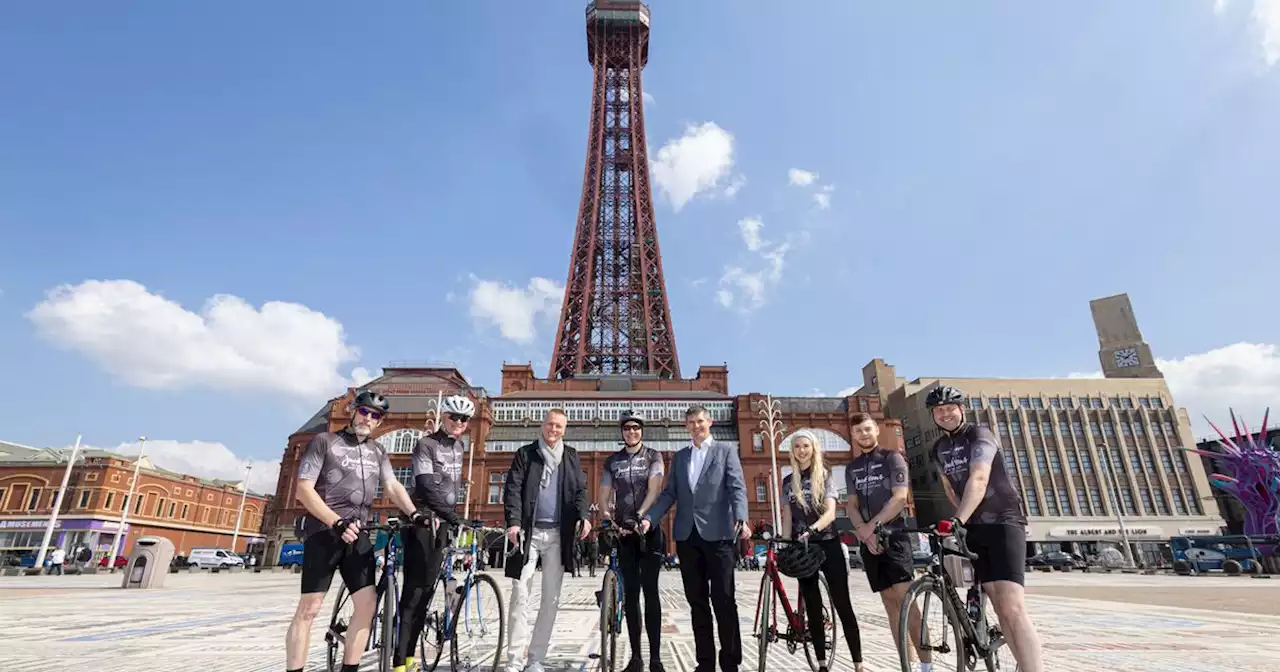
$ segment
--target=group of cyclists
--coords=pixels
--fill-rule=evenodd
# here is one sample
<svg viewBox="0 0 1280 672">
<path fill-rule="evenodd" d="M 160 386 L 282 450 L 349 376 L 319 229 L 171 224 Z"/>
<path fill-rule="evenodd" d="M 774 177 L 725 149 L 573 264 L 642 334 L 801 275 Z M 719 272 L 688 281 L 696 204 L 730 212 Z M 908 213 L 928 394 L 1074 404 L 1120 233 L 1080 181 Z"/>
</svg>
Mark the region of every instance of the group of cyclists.
<svg viewBox="0 0 1280 672">
<path fill-rule="evenodd" d="M 475 403 L 461 395 L 442 400 L 439 428 L 419 440 L 412 455 L 413 494 L 396 479 L 385 450 L 371 438 L 390 409 L 385 396 L 364 390 L 354 400 L 348 427 L 314 437 L 299 462 L 297 497 L 306 510 L 294 529 L 304 546 L 300 599 L 286 638 L 287 672 L 305 669 L 311 627 L 337 571 L 351 593 L 355 613 L 345 636 L 342 672 L 355 672 L 367 643 L 375 611 L 375 547 L 365 530 L 378 484 L 411 524 L 403 528 L 404 572 L 399 629 L 392 661 L 394 672 L 416 669 L 412 650 L 420 635 L 450 537 L 462 526 L 456 500 L 464 453 L 460 439 L 475 413 Z M 710 543 L 734 544 L 747 536 L 745 492 L 736 450 L 721 459 L 727 476 L 713 481 L 697 475 L 707 467 L 710 418 L 696 406 L 685 419 L 694 443 L 677 454 L 666 486 L 663 454 L 644 445 L 644 417 L 626 412 L 618 422 L 623 446 L 605 461 L 596 505 L 618 530 L 617 553 L 631 656 L 624 672 L 645 672 L 641 635 L 647 634 L 648 672 L 665 672 L 661 659 L 662 613 L 658 587 L 666 543 L 659 520 L 673 503 L 692 502 L 692 491 L 714 481 L 730 493 L 714 501 L 733 530 L 717 537 L 706 511 L 689 511 L 676 533 L 677 548 Z M 576 451 L 562 442 L 567 417 L 555 408 L 544 419 L 540 438 L 517 451 L 506 477 L 503 497 L 511 552 L 505 574 L 513 580 L 507 672 L 542 672 L 564 573 L 574 571 L 577 544 L 591 533 L 586 487 Z M 988 596 L 1021 672 L 1043 672 L 1042 650 L 1024 602 L 1026 538 L 1020 498 L 999 456 L 1000 444 L 989 430 L 964 420 L 965 395 L 955 387 L 941 386 L 930 391 L 925 402 L 941 432 L 930 453 L 955 512 L 950 524 L 965 531 L 975 579 Z M 845 466 L 846 504 L 871 591 L 879 595 L 897 643 L 899 618 L 914 571 L 911 537 L 903 531 L 910 479 L 903 453 L 879 445 L 879 426 L 869 414 L 851 417 L 854 459 Z M 783 530 L 819 560 L 798 580 L 809 623 L 823 622 L 819 574 L 825 576 L 832 609 L 841 626 L 856 671 L 863 671 L 862 641 L 849 590 L 847 563 L 833 525 L 837 516 L 838 490 L 814 433 L 802 429 L 791 437 L 790 473 L 782 482 Z M 694 614 L 699 656 L 695 672 L 713 672 L 710 622 L 706 566 L 717 563 L 695 551 L 680 565 Z M 736 624 L 720 623 L 721 672 L 736 672 L 741 657 Z M 543 570 L 541 602 L 530 638 L 528 594 L 539 559 Z M 914 637 L 921 630 L 918 610 L 912 605 L 910 625 L 921 672 L 932 672 L 932 653 Z M 736 619 L 736 605 L 730 610 L 713 571 L 710 592 L 718 620 Z M 825 629 L 811 631 L 820 672 L 827 672 Z M 689 474 L 681 489 L 675 486 L 678 465 Z M 733 563 L 729 562 L 727 593 L 731 601 Z"/>
</svg>

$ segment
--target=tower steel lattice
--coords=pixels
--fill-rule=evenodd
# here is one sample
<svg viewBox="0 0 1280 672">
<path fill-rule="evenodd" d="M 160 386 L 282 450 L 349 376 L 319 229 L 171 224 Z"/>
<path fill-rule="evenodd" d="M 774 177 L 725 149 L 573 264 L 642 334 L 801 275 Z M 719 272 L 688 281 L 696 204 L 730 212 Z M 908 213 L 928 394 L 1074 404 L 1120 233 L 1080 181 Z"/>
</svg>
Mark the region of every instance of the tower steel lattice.
<svg viewBox="0 0 1280 672">
<path fill-rule="evenodd" d="M 641 73 L 648 60 L 649 12 L 647 5 L 636 1 L 598 0 L 586 8 L 588 58 L 593 68 L 592 102 L 584 180 L 565 293 L 549 378 L 563 379 L 583 374 L 652 374 L 662 378 L 679 378 L 679 367 L 654 218 L 645 135 Z"/>
</svg>

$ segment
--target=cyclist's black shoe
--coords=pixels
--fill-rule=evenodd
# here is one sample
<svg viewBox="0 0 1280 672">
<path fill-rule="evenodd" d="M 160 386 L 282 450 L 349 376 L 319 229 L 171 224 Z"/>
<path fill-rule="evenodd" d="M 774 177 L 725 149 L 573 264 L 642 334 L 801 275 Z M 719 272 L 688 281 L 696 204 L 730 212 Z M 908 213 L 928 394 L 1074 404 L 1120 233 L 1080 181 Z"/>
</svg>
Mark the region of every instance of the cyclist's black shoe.
<svg viewBox="0 0 1280 672">
<path fill-rule="evenodd" d="M 637 657 L 633 657 L 625 668 L 623 672 L 644 672 L 644 666 L 641 658 Z"/>
<path fill-rule="evenodd" d="M 659 661 L 654 661 L 650 663 L 649 672 L 666 672 L 663 664 Z"/>
<path fill-rule="evenodd" d="M 827 666 L 825 665 L 820 665 L 818 668 L 818 672 L 829 672 Z"/>
</svg>

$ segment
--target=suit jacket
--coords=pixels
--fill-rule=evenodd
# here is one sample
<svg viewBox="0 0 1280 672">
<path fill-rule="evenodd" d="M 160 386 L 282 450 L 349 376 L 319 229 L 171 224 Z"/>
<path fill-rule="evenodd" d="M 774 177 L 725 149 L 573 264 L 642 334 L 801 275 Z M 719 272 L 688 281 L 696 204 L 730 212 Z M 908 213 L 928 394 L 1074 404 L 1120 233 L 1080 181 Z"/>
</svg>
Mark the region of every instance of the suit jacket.
<svg viewBox="0 0 1280 672">
<path fill-rule="evenodd" d="M 656 526 L 673 503 L 677 507 L 673 532 L 677 542 L 686 541 L 695 528 L 702 539 L 710 541 L 722 541 L 735 539 L 734 523 L 747 519 L 747 498 L 743 473 L 738 452 L 732 444 L 711 440 L 701 474 L 697 477 L 696 490 L 690 486 L 689 468 L 693 450 L 691 446 L 678 451 L 673 459 L 671 472 L 662 491 L 647 516 L 652 526 Z"/>
</svg>

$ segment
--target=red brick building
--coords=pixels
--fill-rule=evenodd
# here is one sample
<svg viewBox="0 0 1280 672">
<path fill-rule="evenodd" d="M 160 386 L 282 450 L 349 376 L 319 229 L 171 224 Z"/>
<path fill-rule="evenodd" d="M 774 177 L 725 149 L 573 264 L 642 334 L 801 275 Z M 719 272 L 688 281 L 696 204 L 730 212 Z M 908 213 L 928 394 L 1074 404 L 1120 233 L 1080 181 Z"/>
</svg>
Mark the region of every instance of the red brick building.
<svg viewBox="0 0 1280 672">
<path fill-rule="evenodd" d="M 463 441 L 475 447 L 464 469 L 470 486 L 458 499 L 468 504 L 470 515 L 493 525 L 502 525 L 501 484 L 515 449 L 539 437 L 541 419 L 549 408 L 562 408 L 569 414 L 565 442 L 579 450 L 594 502 L 604 460 L 621 446 L 617 418 L 626 410 L 646 416 L 645 444 L 671 453 L 691 443 L 684 425 L 684 412 L 692 403 L 707 406 L 713 417 L 713 437 L 738 444 L 748 490 L 749 517 L 753 523 L 772 520 L 769 441 L 760 426 L 760 406 L 765 397 L 757 393 L 729 396 L 727 367 L 703 365 L 695 378 L 670 380 L 641 376 L 587 376 L 557 381 L 536 378 L 528 365 L 504 365 L 501 396 L 489 397 L 483 388 L 472 387 L 454 367 L 425 366 L 388 366 L 382 376 L 359 389 L 374 389 L 387 396 L 392 407 L 376 438 L 389 450 L 396 473 L 406 485 L 411 483 L 410 452 L 427 427 L 438 395 L 466 394 L 477 402 L 477 415 Z M 778 455 L 780 472 L 788 473 L 789 435 L 804 427 L 818 434 L 827 463 L 834 468 L 843 494 L 843 465 L 852 459 L 850 418 L 859 411 L 871 414 L 881 424 L 881 445 L 902 450 L 901 423 L 885 417 L 877 395 L 843 397 L 785 397 L 776 399 L 784 429 Z M 279 508 L 267 529 L 267 563 L 273 562 L 281 544 L 291 541 L 293 520 L 304 512 L 296 500 L 297 463 L 310 438 L 323 431 L 335 431 L 346 425 L 354 390 L 333 400 L 290 437 L 285 449 L 277 488 Z M 374 508 L 383 517 L 393 512 L 390 501 L 380 497 Z"/>
<path fill-rule="evenodd" d="M 144 456 L 132 504 L 126 504 L 135 461 L 119 454 L 97 450 L 84 451 L 71 472 L 51 544 L 69 551 L 83 545 L 90 546 L 97 558 L 109 554 L 118 530 L 122 508 L 130 505 L 122 554 L 127 554 L 138 537 L 160 535 L 173 541 L 177 553 L 187 555 L 193 547 L 208 546 L 231 549 L 242 496 L 241 483 L 204 479 L 157 468 Z M 38 550 L 66 468 L 69 451 L 35 448 L 0 442 L 0 555 Z M 236 552 L 261 550 L 263 517 L 272 497 L 249 492 L 245 497 Z"/>
</svg>

